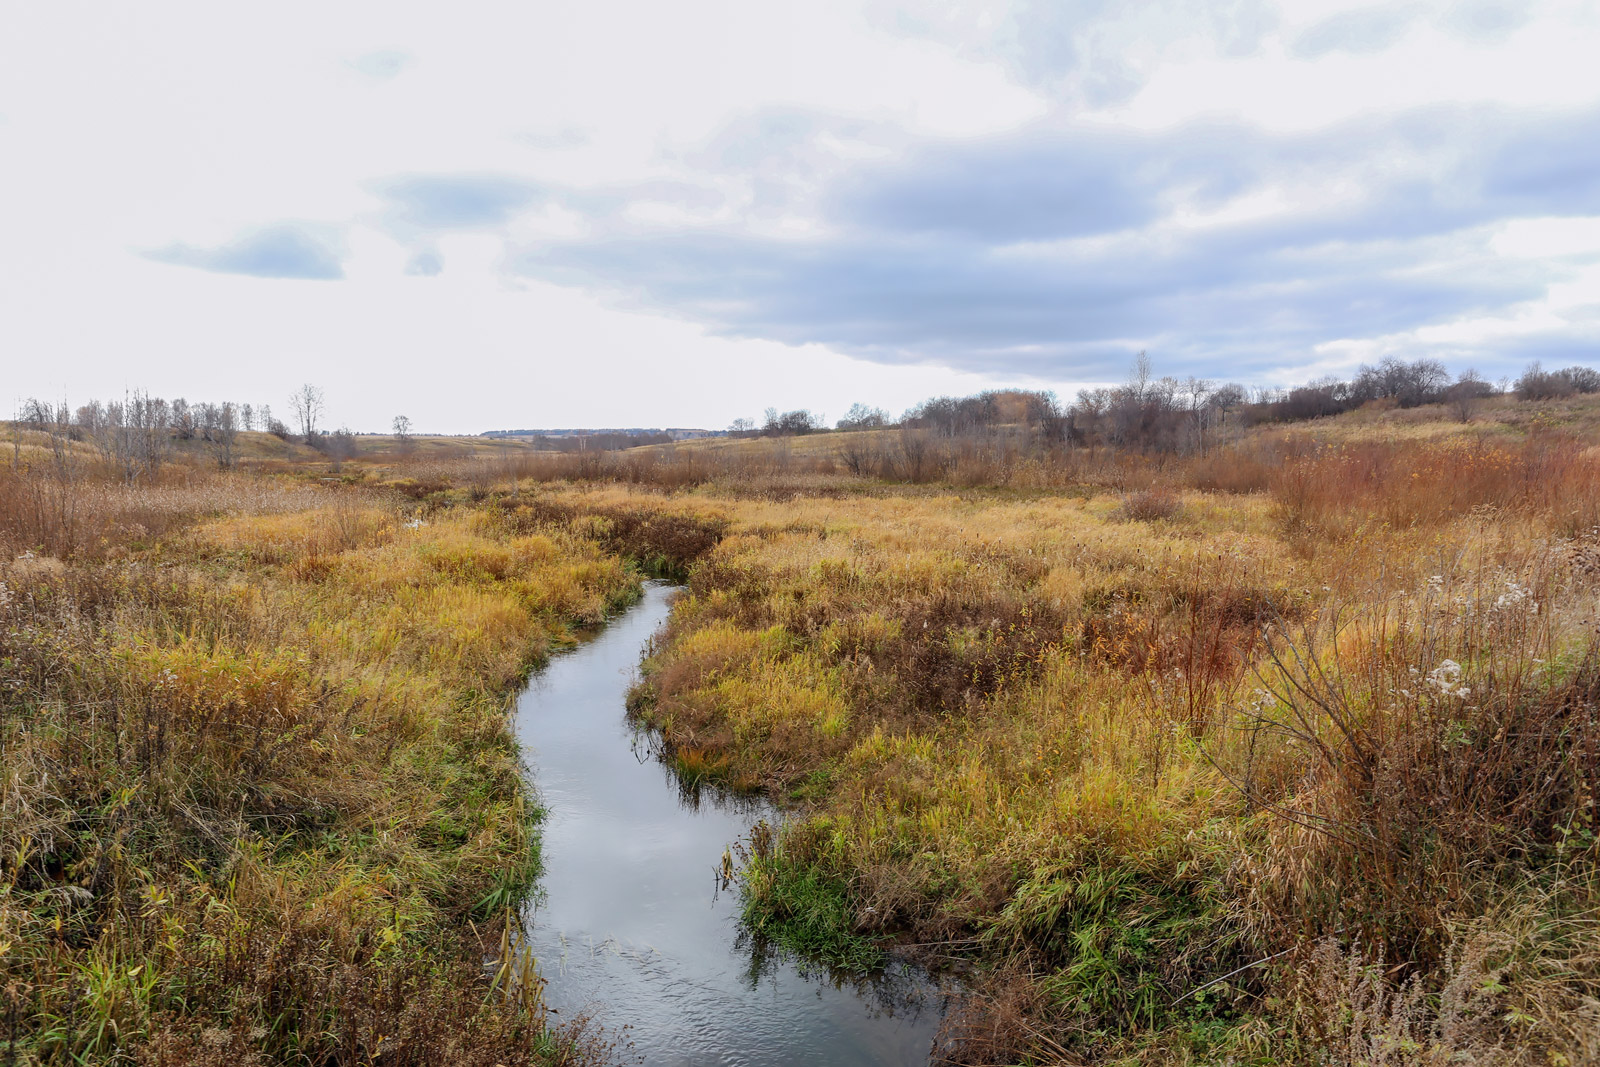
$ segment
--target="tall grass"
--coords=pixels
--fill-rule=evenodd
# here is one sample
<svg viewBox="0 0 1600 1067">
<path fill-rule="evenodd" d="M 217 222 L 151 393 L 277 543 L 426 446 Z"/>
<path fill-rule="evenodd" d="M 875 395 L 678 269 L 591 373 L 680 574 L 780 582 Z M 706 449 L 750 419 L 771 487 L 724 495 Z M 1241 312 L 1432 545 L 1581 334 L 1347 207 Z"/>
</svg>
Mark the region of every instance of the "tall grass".
<svg viewBox="0 0 1600 1067">
<path fill-rule="evenodd" d="M 505 921 L 537 871 L 536 810 L 528 804 L 506 723 L 504 695 L 574 625 L 596 622 L 638 589 L 631 571 L 592 540 L 561 526 L 506 532 L 469 509 L 439 509 L 412 519 L 387 497 L 230 477 L 131 489 L 78 480 L 37 486 L 24 475 L 0 480 L 0 492 L 70 492 L 73 524 L 48 513 L 9 514 L 0 577 L 0 1047 L 21 1063 L 549 1063 L 585 1056 L 576 1036 L 551 1035 L 525 999 L 496 993 L 486 969 Z"/>
<path fill-rule="evenodd" d="M 1596 679 L 1592 616 L 1600 554 L 1588 516 L 1597 492 L 1593 454 L 1574 440 L 1537 435 L 1521 443 L 1457 436 L 1411 443 L 1327 443 L 1276 435 L 1252 440 L 1263 492 L 1196 491 L 1184 483 L 1215 478 L 1213 463 L 1126 465 L 1116 485 L 1057 495 L 915 490 L 756 496 L 716 482 L 689 497 L 727 517 L 727 530 L 699 561 L 634 700 L 638 713 L 662 731 L 666 754 L 692 757 L 696 773 L 763 789 L 804 812 L 748 864 L 750 921 L 802 949 L 839 955 L 891 937 L 935 959 L 962 958 L 986 974 L 954 1030 L 974 1063 L 1126 1056 L 1144 1062 L 1325 1062 L 1579 1062 L 1600 1038 L 1589 1004 L 1600 976 L 1593 817 Z M 572 494 L 573 500 L 652 500 L 616 489 Z"/>
</svg>

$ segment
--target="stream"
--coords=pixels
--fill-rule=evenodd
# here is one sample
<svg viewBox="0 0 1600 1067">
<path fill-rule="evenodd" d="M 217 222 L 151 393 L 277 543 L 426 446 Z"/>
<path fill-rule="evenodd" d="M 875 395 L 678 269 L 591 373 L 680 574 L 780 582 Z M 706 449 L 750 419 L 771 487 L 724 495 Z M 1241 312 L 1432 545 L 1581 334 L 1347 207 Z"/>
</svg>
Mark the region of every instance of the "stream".
<svg viewBox="0 0 1600 1067">
<path fill-rule="evenodd" d="M 518 700 L 515 724 L 547 815 L 542 828 L 544 870 L 527 934 L 547 985 L 544 997 L 557 1022 L 587 1015 L 624 1044 L 622 1059 L 652 1065 L 927 1065 L 944 1005 L 938 990 L 922 972 L 898 963 L 871 980 L 840 980 L 751 938 L 739 925 L 739 887 L 723 888 L 718 872 L 725 850 L 746 836 L 755 820 L 781 817 L 764 802 L 685 792 L 672 770 L 651 757 L 649 733 L 629 725 L 624 700 L 646 645 L 668 616 L 673 587 L 652 582 L 641 601 L 577 648 L 554 657 Z"/>
</svg>

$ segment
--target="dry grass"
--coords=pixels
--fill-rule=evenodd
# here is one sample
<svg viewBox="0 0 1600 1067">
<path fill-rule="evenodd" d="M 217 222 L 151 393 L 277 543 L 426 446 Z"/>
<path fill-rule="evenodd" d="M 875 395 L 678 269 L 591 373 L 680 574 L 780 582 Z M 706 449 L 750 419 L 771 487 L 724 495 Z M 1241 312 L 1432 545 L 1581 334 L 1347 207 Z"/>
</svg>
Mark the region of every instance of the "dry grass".
<svg viewBox="0 0 1600 1067">
<path fill-rule="evenodd" d="M 807 916 L 796 943 L 827 958 L 849 958 L 852 940 L 890 934 L 932 955 L 974 958 L 991 973 L 962 1017 L 966 1062 L 1069 1062 L 1117 1054 L 1146 1062 L 1449 1062 L 1584 1062 L 1600 1038 L 1592 1005 L 1600 967 L 1593 874 L 1596 681 L 1593 640 L 1600 548 L 1591 518 L 1600 481 L 1592 448 L 1541 429 L 1521 440 L 1453 430 L 1401 443 L 1356 440 L 1332 444 L 1272 431 L 1235 445 L 1266 492 L 1217 491 L 1218 463 L 1121 461 L 1121 473 L 1071 494 L 913 491 L 757 494 L 716 482 L 686 498 L 729 518 L 725 536 L 694 569 L 635 704 L 695 774 L 763 788 L 809 813 L 749 864 L 750 913 L 759 924 Z M 566 496 L 613 507 L 650 500 L 619 488 Z M 832 933 L 816 928 L 817 915 L 843 916 Z"/>
<path fill-rule="evenodd" d="M 413 519 L 382 495 L 211 475 L 201 482 L 134 489 L 70 482 L 73 525 L 14 521 L 0 571 L 0 1046 L 20 1062 L 548 1063 L 586 1056 L 570 1036 L 548 1034 L 535 1009 L 492 992 L 484 967 L 501 925 L 537 871 L 536 811 L 527 804 L 504 713 L 504 695 L 571 626 L 595 622 L 638 589 L 632 572 L 592 540 L 564 527 L 507 532 L 472 509 L 444 509 Z"/>
<path fill-rule="evenodd" d="M 405 1046 L 443 1056 L 445 1034 L 516 1025 L 484 1000 L 427 935 L 508 898 L 524 876 L 499 706 L 489 697 L 570 620 L 594 619 L 631 582 L 618 557 L 689 582 L 632 702 L 686 782 L 767 791 L 795 809 L 784 831 L 753 843 L 745 874 L 749 919 L 823 959 L 859 965 L 894 938 L 928 959 L 978 968 L 952 1053 L 956 1062 L 1589 1063 L 1600 1045 L 1600 894 L 1596 887 L 1596 597 L 1600 590 L 1600 472 L 1592 401 L 1484 404 L 1465 425 L 1441 411 L 1360 412 L 1294 429 L 1259 429 L 1197 455 L 1148 455 L 886 431 L 660 447 L 621 453 L 368 458 L 343 488 L 316 484 L 297 508 L 200 503 L 137 546 L 132 503 L 95 505 L 59 561 L 37 554 L 7 571 L 24 644 L 2 650 L 30 724 L 7 718 L 30 834 L 0 841 L 26 914 L 26 1009 L 87 1040 L 63 976 L 90 965 L 111 976 L 95 1004 L 140 1042 L 178 1033 L 191 1050 L 235 1040 L 138 1005 L 173 1002 L 173 985 L 142 993 L 128 961 L 158 952 L 160 934 L 97 934 L 105 914 L 143 932 L 179 914 L 182 973 L 195 975 L 197 1012 L 263 1019 L 275 965 L 223 974 L 216 960 L 254 959 L 289 914 L 318 916 L 293 1025 L 329 1060 L 372 1047 L 316 1020 L 416 1018 Z M 103 826 L 153 828 L 137 847 L 88 843 Z M 39 544 L 58 524 L 45 507 L 12 545 Z M 348 992 L 355 972 L 392 1001 Z M 185 903 L 150 912 L 147 886 Z"/>
</svg>

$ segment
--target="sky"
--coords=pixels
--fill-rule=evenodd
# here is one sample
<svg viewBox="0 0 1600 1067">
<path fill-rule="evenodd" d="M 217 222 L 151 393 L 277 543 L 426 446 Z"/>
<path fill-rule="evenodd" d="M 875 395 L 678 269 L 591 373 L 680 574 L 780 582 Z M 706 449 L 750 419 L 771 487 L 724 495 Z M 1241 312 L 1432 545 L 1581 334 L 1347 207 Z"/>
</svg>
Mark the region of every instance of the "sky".
<svg viewBox="0 0 1600 1067">
<path fill-rule="evenodd" d="M 589 1 L 114 4 L 9 4 L 0 41 L 0 404 L 35 396 L 76 404 L 133 390 L 287 408 L 289 393 L 308 380 L 325 390 L 331 424 L 380 431 L 400 412 L 425 432 L 576 426 L 721 426 L 773 406 L 839 417 L 856 401 L 898 412 L 926 397 L 1016 385 L 1059 393 L 1122 380 L 1141 350 L 1161 375 L 1287 386 L 1391 356 L 1436 359 L 1497 381 L 1527 366 L 1600 362 L 1600 3 L 1446 0 L 1368 4 L 1256 0 L 1027 0 Z"/>
</svg>

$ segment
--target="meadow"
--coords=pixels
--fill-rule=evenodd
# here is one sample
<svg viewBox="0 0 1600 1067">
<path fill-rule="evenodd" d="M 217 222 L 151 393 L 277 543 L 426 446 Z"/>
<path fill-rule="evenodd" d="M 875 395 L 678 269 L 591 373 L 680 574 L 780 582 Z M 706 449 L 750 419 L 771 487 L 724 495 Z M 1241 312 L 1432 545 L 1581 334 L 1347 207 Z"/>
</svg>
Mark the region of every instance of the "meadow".
<svg viewBox="0 0 1600 1067">
<path fill-rule="evenodd" d="M 563 530 L 507 534 L 470 506 L 418 508 L 406 497 L 310 478 L 218 471 L 176 462 L 148 484 L 129 486 L 96 470 L 89 454 L 0 472 L 0 1055 L 7 1063 L 560 1063 L 592 1060 L 593 1039 L 545 1027 L 528 961 L 509 950 L 509 919 L 538 874 L 537 799 L 527 793 L 506 722 L 506 698 L 544 656 L 637 595 L 638 574 L 592 540 Z"/>
<path fill-rule="evenodd" d="M 1007 485 L 895 484 L 826 472 L 826 439 L 806 441 L 810 471 L 773 473 L 770 443 L 751 442 L 751 473 L 712 479 L 675 499 L 727 521 L 723 539 L 697 563 L 633 703 L 686 779 L 771 793 L 796 813 L 780 831 L 759 831 L 745 852 L 747 921 L 800 951 L 851 968 L 896 948 L 969 975 L 974 993 L 951 1023 L 960 1062 L 1583 1063 L 1600 1053 L 1595 885 L 1596 580 L 1600 578 L 1600 470 L 1592 437 L 1548 412 L 1524 428 L 1362 414 L 1309 427 L 1261 429 L 1212 454 L 1179 459 L 1103 456 L 1017 462 Z M 620 507 L 638 488 L 562 489 L 583 506 Z M 950 442 L 956 465 L 1004 462 L 970 442 Z"/>
<path fill-rule="evenodd" d="M 1316 422 L 1260 425 L 1186 452 L 1044 445 L 1014 425 L 977 437 L 898 429 L 575 453 L 405 454 L 377 442 L 338 468 L 306 455 L 219 475 L 179 464 L 150 486 L 0 475 L 5 696 L 0 965 L 20 1061 L 302 1059 L 312 1062 L 539 1062 L 599 1055 L 579 1034 L 551 1034 L 512 975 L 485 974 L 512 905 L 537 872 L 536 825 L 505 729 L 504 695 L 543 652 L 630 598 L 644 573 L 686 583 L 629 704 L 688 787 L 768 793 L 789 811 L 741 846 L 746 921 L 753 931 L 827 965 L 861 970 L 898 951 L 962 976 L 968 990 L 948 1023 L 952 1063 L 1581 1063 L 1600 1057 L 1600 917 L 1594 873 L 1600 556 L 1600 407 L 1588 396 L 1532 404 L 1505 397 L 1463 421 L 1443 406 L 1365 407 Z"/>
</svg>

